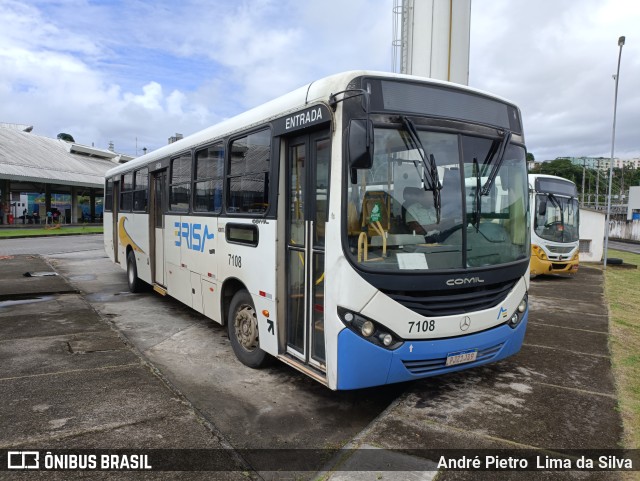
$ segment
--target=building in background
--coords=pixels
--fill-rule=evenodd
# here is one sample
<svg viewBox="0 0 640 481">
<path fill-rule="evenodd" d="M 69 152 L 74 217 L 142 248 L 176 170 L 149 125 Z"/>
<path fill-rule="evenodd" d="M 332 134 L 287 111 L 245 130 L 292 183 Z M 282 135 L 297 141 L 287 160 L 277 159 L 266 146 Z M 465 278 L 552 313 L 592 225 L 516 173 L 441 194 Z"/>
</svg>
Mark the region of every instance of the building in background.
<svg viewBox="0 0 640 481">
<path fill-rule="evenodd" d="M 33 127 L 19 124 L 0 124 L 0 222 L 4 224 L 16 222 L 34 221 L 34 217 L 45 220 L 47 212 L 56 212 L 61 221 L 73 223 L 84 221 L 97 221 L 101 215 L 104 180 L 104 173 L 118 163 L 122 163 L 134 158 L 110 150 L 91 147 L 61 138 L 53 139 L 37 135 L 32 133 Z"/>
<path fill-rule="evenodd" d="M 597 157 L 566 157 L 575 165 L 591 169 L 608 170 L 611 162 L 611 158 Z M 636 169 L 640 168 L 640 158 L 628 159 L 613 158 L 613 168 L 631 168 Z"/>
</svg>

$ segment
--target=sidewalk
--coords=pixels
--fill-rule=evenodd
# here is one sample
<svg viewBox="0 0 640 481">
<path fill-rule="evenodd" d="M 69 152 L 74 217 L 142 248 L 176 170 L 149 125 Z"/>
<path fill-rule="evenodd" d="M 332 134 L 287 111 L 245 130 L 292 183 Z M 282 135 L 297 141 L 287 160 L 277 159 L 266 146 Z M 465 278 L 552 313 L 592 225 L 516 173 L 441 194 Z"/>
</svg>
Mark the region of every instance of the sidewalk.
<svg viewBox="0 0 640 481">
<path fill-rule="evenodd" d="M 0 449 L 171 449 L 176 448 L 219 449 L 228 447 L 190 407 L 186 401 L 164 383 L 66 281 L 62 276 L 49 276 L 54 271 L 41 257 L 23 255 L 0 258 L 0 400 Z M 37 476 L 48 479 L 66 479 L 88 475 L 69 471 L 19 473 L 0 470 L 0 477 L 33 479 Z M 231 451 L 220 451 L 239 467 L 239 472 L 215 472 L 215 479 L 246 480 L 242 473 L 243 467 Z M 153 479 L 176 479 L 178 472 L 153 472 Z M 211 473 L 191 471 L 185 479 L 211 479 Z M 102 472 L 101 477 L 118 477 L 122 474 Z M 35 273 L 36 277 L 24 277 L 25 272 Z"/>
</svg>

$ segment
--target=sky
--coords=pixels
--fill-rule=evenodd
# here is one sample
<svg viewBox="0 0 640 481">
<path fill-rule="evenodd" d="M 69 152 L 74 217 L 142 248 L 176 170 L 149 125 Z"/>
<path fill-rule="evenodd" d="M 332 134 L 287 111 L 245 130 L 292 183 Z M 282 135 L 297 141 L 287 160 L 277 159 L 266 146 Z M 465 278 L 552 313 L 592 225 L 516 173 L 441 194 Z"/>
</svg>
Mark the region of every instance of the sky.
<svg viewBox="0 0 640 481">
<path fill-rule="evenodd" d="M 163 146 L 177 132 L 186 136 L 322 77 L 348 69 L 392 70 L 393 0 L 103 0 L 0 0 L 0 122 L 32 125 L 34 134 L 55 138 L 60 131 L 71 134 L 78 143 L 106 149 L 112 141 L 117 152 L 134 155 Z M 521 108 L 528 151 L 539 161 L 564 156 L 610 156 L 619 36 L 627 36 L 621 59 L 616 123 L 615 156 L 623 159 L 640 157 L 640 4 L 635 0 L 472 0 L 469 85 L 511 100 Z"/>
</svg>

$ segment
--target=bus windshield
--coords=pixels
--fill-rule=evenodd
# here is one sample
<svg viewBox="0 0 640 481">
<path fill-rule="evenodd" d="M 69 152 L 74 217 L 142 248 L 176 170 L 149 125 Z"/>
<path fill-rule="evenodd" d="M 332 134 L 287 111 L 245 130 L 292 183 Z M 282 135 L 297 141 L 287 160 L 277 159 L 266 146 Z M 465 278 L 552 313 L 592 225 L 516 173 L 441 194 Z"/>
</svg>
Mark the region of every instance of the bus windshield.
<svg viewBox="0 0 640 481">
<path fill-rule="evenodd" d="M 345 249 L 357 266 L 378 271 L 462 269 L 503 264 L 527 258 L 529 237 L 527 179 L 524 147 L 508 143 L 508 137 L 487 138 L 417 129 L 413 134 L 404 125 L 393 128 L 375 127 L 375 156 L 371 169 L 357 169 L 354 183 L 347 185 L 347 245 Z"/>
<path fill-rule="evenodd" d="M 579 240 L 579 208 L 577 198 L 573 197 L 570 198 L 550 193 L 541 193 L 536 195 L 536 211 L 534 226 L 535 233 L 543 239 L 555 242 L 575 242 Z"/>
</svg>

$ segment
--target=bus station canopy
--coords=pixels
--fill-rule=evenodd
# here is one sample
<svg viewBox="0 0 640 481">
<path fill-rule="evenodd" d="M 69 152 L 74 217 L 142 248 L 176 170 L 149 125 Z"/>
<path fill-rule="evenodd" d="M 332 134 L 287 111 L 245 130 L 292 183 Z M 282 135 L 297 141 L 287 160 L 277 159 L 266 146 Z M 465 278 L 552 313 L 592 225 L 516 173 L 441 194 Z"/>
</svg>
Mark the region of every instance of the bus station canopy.
<svg viewBox="0 0 640 481">
<path fill-rule="evenodd" d="M 110 150 L 104 150 L 58 139 L 52 139 L 30 133 L 30 129 L 4 128 L 0 127 L 0 180 L 36 185 L 41 184 L 51 184 L 102 189 L 104 184 L 104 174 L 116 164 L 130 160 L 134 157 L 115 153 Z"/>
</svg>

